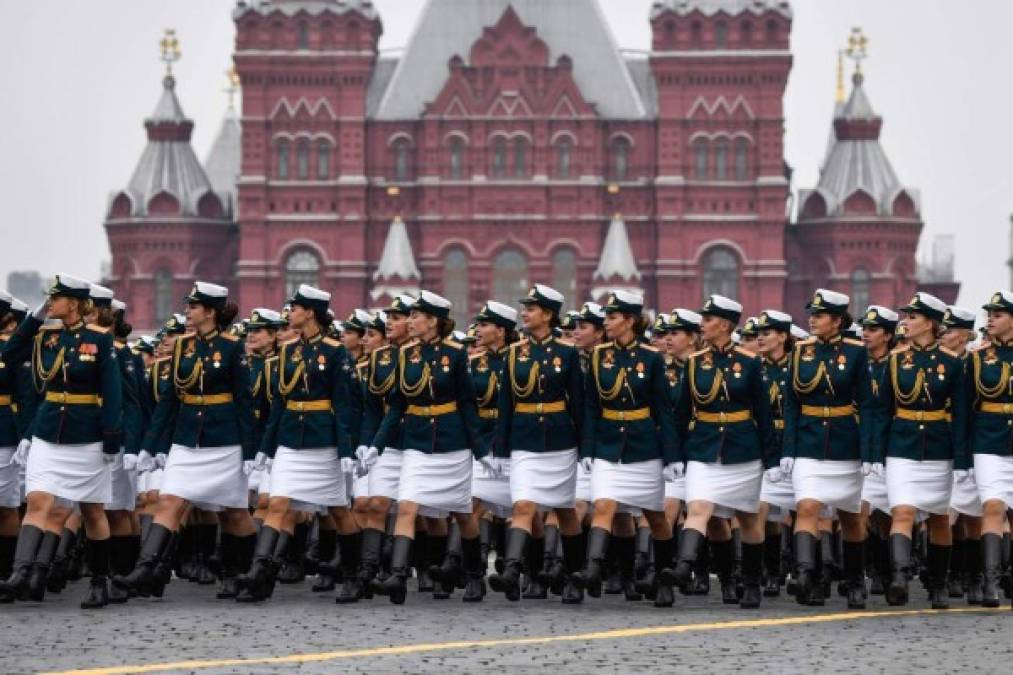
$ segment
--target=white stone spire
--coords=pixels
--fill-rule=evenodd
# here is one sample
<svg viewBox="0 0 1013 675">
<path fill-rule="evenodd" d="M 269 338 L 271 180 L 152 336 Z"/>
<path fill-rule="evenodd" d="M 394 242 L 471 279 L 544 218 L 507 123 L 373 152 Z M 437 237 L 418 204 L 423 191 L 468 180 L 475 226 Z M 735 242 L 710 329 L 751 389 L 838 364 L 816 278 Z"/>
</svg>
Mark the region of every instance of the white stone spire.
<svg viewBox="0 0 1013 675">
<path fill-rule="evenodd" d="M 616 213 L 612 220 L 604 242 L 598 267 L 593 275 L 592 280 L 596 285 L 592 290 L 592 298 L 597 299 L 614 290 L 625 290 L 642 293 L 638 285 L 642 277 L 637 267 L 630 243 L 625 224 L 620 214 Z"/>
<path fill-rule="evenodd" d="M 421 274 L 416 264 L 405 224 L 399 216 L 395 216 L 390 225 L 379 263 L 373 276 L 374 286 L 371 292 L 371 299 L 375 301 L 384 296 L 393 298 L 401 294 L 418 294 Z"/>
</svg>

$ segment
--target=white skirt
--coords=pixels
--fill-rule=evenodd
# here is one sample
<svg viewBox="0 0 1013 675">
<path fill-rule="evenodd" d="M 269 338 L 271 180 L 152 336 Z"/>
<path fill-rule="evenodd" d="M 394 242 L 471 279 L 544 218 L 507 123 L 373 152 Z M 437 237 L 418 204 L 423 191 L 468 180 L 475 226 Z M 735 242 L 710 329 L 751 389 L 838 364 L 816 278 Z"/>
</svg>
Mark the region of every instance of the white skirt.
<svg viewBox="0 0 1013 675">
<path fill-rule="evenodd" d="M 270 468 L 266 468 L 259 472 L 261 474 L 258 486 L 258 495 L 270 495 L 271 487 L 271 472 Z"/>
<path fill-rule="evenodd" d="M 138 489 L 143 492 L 154 491 L 160 491 L 164 476 L 164 469 L 153 469 L 153 470 L 145 472 L 141 475 L 142 482 Z"/>
<path fill-rule="evenodd" d="M 368 474 L 360 476 L 355 476 L 353 479 L 351 495 L 354 499 L 369 498 L 369 481 Z"/>
<path fill-rule="evenodd" d="M 1013 505 L 1013 457 L 990 454 L 974 454 L 975 479 L 977 483 L 981 504 L 993 499 L 1003 502 L 1008 508 Z"/>
<path fill-rule="evenodd" d="M 491 476 L 483 465 L 475 460 L 472 469 L 472 498 L 479 500 L 484 508 L 497 517 L 508 518 L 512 513 L 512 504 L 510 487 L 509 464 L 504 463 L 504 475 L 495 477 Z"/>
<path fill-rule="evenodd" d="M 105 510 L 112 510 L 133 511 L 136 507 L 137 483 L 137 470 L 125 470 L 123 462 L 123 456 L 121 452 L 110 466 L 112 498 L 105 505 Z"/>
<path fill-rule="evenodd" d="M 865 477 L 864 475 L 861 496 L 862 501 L 869 503 L 871 511 L 878 510 L 888 515 L 890 512 L 890 505 L 886 477 L 871 473 Z"/>
<path fill-rule="evenodd" d="M 388 447 L 380 455 L 368 474 L 368 496 L 384 497 L 393 500 L 397 500 L 398 496 L 403 457 L 403 451 Z"/>
<path fill-rule="evenodd" d="M 270 493 L 271 497 L 282 497 L 309 505 L 330 507 L 337 506 L 347 506 L 349 501 L 345 476 L 341 469 L 336 450 L 332 448 L 294 450 L 283 446 L 278 446 L 272 466 Z"/>
<path fill-rule="evenodd" d="M 21 503 L 21 486 L 19 476 L 19 465 L 9 463 L 16 448 L 8 447 L 0 449 L 0 508 L 18 508 Z"/>
<path fill-rule="evenodd" d="M 983 514 L 983 509 L 976 478 L 969 477 L 962 482 L 953 481 L 950 502 L 950 507 L 955 513 L 974 517 L 981 517 Z"/>
<path fill-rule="evenodd" d="M 159 489 L 161 494 L 173 495 L 189 501 L 202 510 L 215 511 L 225 508 L 248 508 L 247 481 L 243 471 L 242 451 L 239 445 L 194 448 L 173 444 L 170 450 Z"/>
<path fill-rule="evenodd" d="M 574 508 L 576 499 L 576 491 L 578 458 L 576 448 L 551 452 L 533 452 L 521 450 L 511 451 L 510 472 L 510 487 L 512 504 L 523 500 L 533 502 L 540 511 L 557 508 Z"/>
<path fill-rule="evenodd" d="M 446 453 L 427 454 L 417 450 L 405 449 L 403 455 L 398 500 L 413 502 L 419 505 L 419 514 L 425 517 L 443 517 L 450 513 L 472 513 L 471 499 L 472 467 L 473 458 L 471 451 L 467 449 Z"/>
<path fill-rule="evenodd" d="M 768 521 L 779 522 L 795 508 L 796 504 L 794 489 L 790 477 L 785 477 L 776 482 L 771 482 L 764 472 L 761 486 L 760 501 L 770 506 L 767 518 Z"/>
<path fill-rule="evenodd" d="M 820 502 L 828 509 L 838 509 L 851 513 L 860 513 L 861 509 L 862 475 L 861 462 L 857 460 L 820 460 L 809 458 L 796 458 L 792 472 L 792 482 L 797 502 L 808 499 Z"/>
<path fill-rule="evenodd" d="M 671 481 L 665 481 L 665 499 L 675 499 L 681 501 L 685 501 L 686 495 L 686 482 L 685 473 L 683 476 Z"/>
<path fill-rule="evenodd" d="M 732 517 L 735 511 L 746 513 L 758 513 L 763 469 L 759 459 L 749 462 L 733 464 L 708 463 L 693 461 L 688 462 L 686 473 L 686 502 L 705 501 L 714 504 L 713 517 Z"/>
<path fill-rule="evenodd" d="M 72 502 L 95 503 L 106 504 L 112 497 L 109 465 L 104 461 L 101 442 L 71 445 L 55 444 L 33 437 L 27 464 L 26 481 L 26 493 L 41 491 Z"/>
<path fill-rule="evenodd" d="M 886 472 L 887 491 L 891 509 L 900 506 L 914 507 L 930 514 L 948 514 L 949 509 L 953 476 L 952 461 L 946 460 L 917 461 L 904 458 L 887 457 Z"/>
<path fill-rule="evenodd" d="M 247 477 L 247 481 L 248 491 L 259 493 L 259 486 L 264 473 L 264 470 L 252 470 Z"/>
<path fill-rule="evenodd" d="M 662 463 L 660 459 L 631 463 L 615 463 L 595 458 L 591 474 L 593 500 L 604 499 L 617 501 L 619 513 L 629 513 L 635 517 L 642 515 L 642 510 L 646 510 L 659 512 L 664 510 L 664 501 L 665 491 L 662 473 Z"/>
<path fill-rule="evenodd" d="M 576 501 L 592 502 L 591 474 L 584 470 L 583 466 L 578 461 L 575 497 Z"/>
</svg>

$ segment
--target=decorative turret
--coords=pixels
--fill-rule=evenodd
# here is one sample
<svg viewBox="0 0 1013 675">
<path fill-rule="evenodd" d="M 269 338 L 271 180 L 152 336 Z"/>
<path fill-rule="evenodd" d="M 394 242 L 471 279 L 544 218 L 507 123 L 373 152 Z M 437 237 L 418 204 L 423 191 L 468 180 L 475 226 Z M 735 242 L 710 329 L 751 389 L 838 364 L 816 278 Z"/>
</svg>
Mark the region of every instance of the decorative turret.
<svg viewBox="0 0 1013 675">
<path fill-rule="evenodd" d="M 382 298 L 392 299 L 398 295 L 406 293 L 415 294 L 419 291 L 419 285 L 421 281 L 421 274 L 417 266 L 405 224 L 400 216 L 395 216 L 389 227 L 382 254 L 373 277 L 374 286 L 370 292 L 370 298 L 375 303 Z"/>
<path fill-rule="evenodd" d="M 643 294 L 642 290 L 639 286 L 642 276 L 637 267 L 624 220 L 620 214 L 616 213 L 611 222 L 605 238 L 598 266 L 592 277 L 593 288 L 590 295 L 597 301 L 613 290 L 628 290 Z"/>
<path fill-rule="evenodd" d="M 241 126 L 233 99 L 239 91 L 239 79 L 235 69 L 231 68 L 227 73 L 229 85 L 225 90 L 229 97 L 229 104 L 224 118 L 205 162 L 205 167 L 212 186 L 222 203 L 227 217 L 234 221 L 237 216 L 237 183 L 241 166 Z"/>
</svg>

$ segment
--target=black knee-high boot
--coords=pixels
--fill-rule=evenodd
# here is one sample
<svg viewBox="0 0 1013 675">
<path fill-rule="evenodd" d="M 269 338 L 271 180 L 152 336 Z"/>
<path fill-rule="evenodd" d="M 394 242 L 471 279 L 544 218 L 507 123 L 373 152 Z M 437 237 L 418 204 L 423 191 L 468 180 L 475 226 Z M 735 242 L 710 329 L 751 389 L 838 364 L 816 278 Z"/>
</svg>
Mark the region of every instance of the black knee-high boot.
<svg viewBox="0 0 1013 675">
<path fill-rule="evenodd" d="M 637 591 L 635 583 L 636 567 L 636 536 L 632 537 L 612 537 L 610 544 L 610 550 L 614 551 L 615 560 L 618 567 L 621 591 L 627 601 L 639 601 L 643 599 L 643 595 Z"/>
<path fill-rule="evenodd" d="M 886 598 L 889 605 L 894 606 L 899 606 L 907 604 L 908 598 L 908 576 L 911 566 L 912 539 L 902 534 L 890 534 L 891 576 L 889 585 L 886 592 Z"/>
<path fill-rule="evenodd" d="M 406 598 L 407 590 L 407 580 L 411 558 L 411 551 L 413 543 L 411 538 L 395 534 L 393 541 L 391 560 L 391 574 L 383 581 L 376 579 L 372 582 L 374 592 L 381 595 L 386 595 L 392 604 L 403 604 Z"/>
<path fill-rule="evenodd" d="M 674 571 L 674 581 L 684 594 L 688 594 L 693 583 L 694 567 L 707 543 L 704 533 L 691 528 L 683 528 L 682 535 L 678 544 L 677 562 Z M 655 557 L 657 566 L 657 549 Z"/>
<path fill-rule="evenodd" d="M 637 529 L 635 539 L 635 580 L 642 580 L 648 575 L 651 562 L 651 531 L 649 527 L 641 527 Z M 674 538 L 677 542 L 679 537 L 675 534 Z"/>
<path fill-rule="evenodd" d="M 284 558 L 278 561 L 282 566 L 277 576 L 278 583 L 291 584 L 302 583 L 305 579 L 304 561 L 310 528 L 310 523 L 300 523 L 295 526 Z"/>
<path fill-rule="evenodd" d="M 506 541 L 503 555 L 504 559 L 504 569 L 502 573 L 498 572 L 490 576 L 489 585 L 493 591 L 504 593 L 508 601 L 518 601 L 520 597 L 520 579 L 523 568 L 523 560 L 531 534 L 521 528 L 510 528 L 506 535 Z"/>
<path fill-rule="evenodd" d="M 380 561 L 383 535 L 383 531 L 373 528 L 367 528 L 362 531 L 360 555 L 360 566 L 357 574 L 363 589 L 362 594 L 363 599 L 372 599 L 373 590 L 371 582 L 376 578 L 380 568 Z"/>
<path fill-rule="evenodd" d="M 710 574 L 712 558 L 711 543 L 705 538 L 704 538 L 697 558 L 693 565 L 693 579 L 692 584 L 688 587 L 683 587 L 679 589 L 683 594 L 701 595 L 709 595 L 710 591 Z"/>
<path fill-rule="evenodd" d="M 140 514 L 138 517 L 140 528 L 140 540 L 142 541 L 146 538 L 154 519 L 152 515 L 148 514 Z"/>
<path fill-rule="evenodd" d="M 481 537 L 470 539 L 461 539 L 462 561 L 467 580 L 462 599 L 465 602 L 480 602 L 486 594 L 486 588 L 484 578 L 486 560 L 483 556 Z"/>
<path fill-rule="evenodd" d="M 10 576 L 13 568 L 14 554 L 17 543 L 17 536 L 0 536 L 0 579 L 5 579 Z"/>
<path fill-rule="evenodd" d="M 482 550 L 483 559 L 487 561 L 489 554 L 493 547 L 492 536 L 492 528 L 493 524 L 491 520 L 483 518 L 479 522 L 479 537 Z"/>
<path fill-rule="evenodd" d="M 433 577 L 432 572 L 434 567 L 439 568 L 447 554 L 448 536 L 438 536 L 429 534 L 425 554 L 425 563 L 423 568 L 427 571 L 428 576 L 434 581 L 433 598 L 440 600 L 448 599 L 456 586 L 453 582 L 438 580 Z"/>
<path fill-rule="evenodd" d="M 424 531 L 416 530 L 413 542 L 411 564 L 417 574 L 418 592 L 433 592 L 435 584 L 428 574 L 429 534 Z M 384 543 L 388 572 L 391 568 L 391 563 L 393 548 L 393 534 L 388 534 L 384 539 Z"/>
<path fill-rule="evenodd" d="M 317 545 L 317 555 L 318 559 L 317 572 L 317 577 L 311 588 L 311 592 L 328 592 L 334 590 L 336 583 L 336 561 L 339 566 L 342 562 L 339 555 L 335 561 L 338 549 L 337 543 L 338 537 L 336 530 L 329 528 L 322 528 L 318 530 Z"/>
<path fill-rule="evenodd" d="M 623 592 L 622 580 L 616 546 L 614 544 L 614 537 L 612 537 L 608 546 L 602 566 L 603 586 L 603 593 L 610 595 L 619 594 Z"/>
<path fill-rule="evenodd" d="M 1002 560 L 1002 537 L 997 534 L 983 534 L 981 538 L 981 548 L 983 575 L 982 606 L 992 608 L 998 607 L 1000 603 L 1000 590 L 999 586 Z"/>
<path fill-rule="evenodd" d="M 0 602 L 12 602 L 27 591 L 36 554 L 43 539 L 44 533 L 40 528 L 30 525 L 22 525 L 17 541 L 13 558 L 11 575 L 4 581 L 0 582 Z"/>
<path fill-rule="evenodd" d="M 769 597 L 776 597 L 780 595 L 780 588 L 782 584 L 781 555 L 782 534 L 780 533 L 766 535 L 764 545 L 764 567 L 765 583 L 762 596 Z"/>
<path fill-rule="evenodd" d="M 823 596 L 821 580 L 819 576 L 818 565 L 818 550 L 819 544 L 815 536 L 807 532 L 795 532 L 794 542 L 797 582 L 796 599 L 799 604 L 823 604 Z"/>
<path fill-rule="evenodd" d="M 88 563 L 92 573 L 87 594 L 80 604 L 81 609 L 97 609 L 105 607 L 108 603 L 108 580 L 110 556 L 110 544 L 109 539 L 99 540 L 88 538 L 86 542 L 86 554 L 88 558 Z"/>
<path fill-rule="evenodd" d="M 155 522 L 149 531 L 147 539 L 143 542 L 140 554 L 133 570 L 125 576 L 117 575 L 113 577 L 112 583 L 122 590 L 130 591 L 132 590 L 138 593 L 150 592 L 149 587 L 154 577 L 154 569 L 173 536 L 172 531 Z"/>
<path fill-rule="evenodd" d="M 529 579 L 528 587 L 522 596 L 525 599 L 547 599 L 547 589 L 540 579 L 543 575 L 546 551 L 546 538 L 537 538 L 531 537 L 529 541 L 525 555 L 526 566 Z"/>
<path fill-rule="evenodd" d="M 673 585 L 676 581 L 674 557 L 676 540 L 672 537 L 668 539 L 652 539 L 654 560 L 653 567 L 653 585 L 651 596 L 653 596 L 654 606 L 659 608 L 670 607 L 674 604 L 674 594 Z"/>
<path fill-rule="evenodd" d="M 565 581 L 566 574 L 562 559 L 559 554 L 560 534 L 558 526 L 546 525 L 544 543 L 545 554 L 541 572 L 538 578 L 539 583 L 546 587 L 555 595 L 560 595 Z"/>
<path fill-rule="evenodd" d="M 247 603 L 262 601 L 270 596 L 276 556 L 280 550 L 283 555 L 287 534 L 265 525 L 257 536 L 252 562 L 247 572 L 238 576 L 236 580 L 237 589 L 236 602 Z"/>
<path fill-rule="evenodd" d="M 131 542 L 129 536 L 111 536 L 108 540 L 109 567 L 113 575 L 123 576 L 129 574 L 135 564 L 131 562 Z M 108 602 L 115 604 L 125 603 L 129 598 L 129 592 L 125 589 L 113 585 L 108 594 Z"/>
<path fill-rule="evenodd" d="M 222 531 L 220 535 L 220 544 L 221 548 L 220 559 L 221 560 L 219 585 L 216 594 L 216 599 L 234 599 L 238 590 L 236 586 L 235 579 L 238 574 L 238 568 L 236 560 L 236 537 L 230 533 Z"/>
<path fill-rule="evenodd" d="M 743 592 L 739 603 L 741 608 L 751 609 L 759 607 L 761 603 L 761 586 L 765 543 L 754 544 L 742 542 L 742 572 Z"/>
<path fill-rule="evenodd" d="M 586 539 L 583 533 L 571 536 L 561 535 L 561 540 L 563 552 L 563 561 L 567 574 L 561 595 L 563 604 L 579 604 L 583 602 L 584 594 L 583 590 L 573 583 L 572 579 L 574 574 L 580 570 L 586 557 Z"/>
<path fill-rule="evenodd" d="M 28 599 L 37 602 L 42 602 L 45 596 L 49 571 L 53 561 L 59 541 L 59 535 L 52 532 L 46 531 L 40 544 L 33 563 L 31 576 L 29 580 Z"/>
<path fill-rule="evenodd" d="M 847 587 L 847 603 L 849 609 L 865 609 L 867 593 L 865 579 L 865 543 L 843 541 L 843 563 L 845 579 Z"/>
<path fill-rule="evenodd" d="M 739 600 L 734 573 L 735 562 L 734 557 L 735 546 L 733 538 L 726 541 L 711 541 L 711 550 L 714 567 L 720 583 L 722 600 L 723 604 L 738 604 Z"/>
<path fill-rule="evenodd" d="M 950 565 L 951 546 L 934 544 L 930 541 L 927 545 L 927 560 L 929 572 L 929 584 L 930 588 L 929 595 L 932 609 L 949 609 L 949 595 L 947 587 L 947 576 Z"/>
<path fill-rule="evenodd" d="M 964 553 L 964 582 L 966 586 L 966 594 L 968 605 L 980 605 L 982 601 L 982 583 L 983 577 L 981 544 L 980 540 L 966 539 L 961 542 Z"/>
<path fill-rule="evenodd" d="M 576 585 L 587 592 L 590 597 L 596 598 L 600 597 L 602 590 L 602 575 L 610 540 L 610 532 L 604 528 L 592 527 L 587 535 L 587 552 L 585 566 L 582 570 L 573 575 L 573 580 Z"/>
<path fill-rule="evenodd" d="M 951 531 L 951 536 L 952 546 L 950 558 L 950 567 L 948 572 L 947 589 L 949 597 L 958 599 L 964 597 L 966 583 L 965 562 L 965 552 L 964 539 L 957 539 L 954 535 L 957 528 L 952 526 Z"/>
<path fill-rule="evenodd" d="M 61 534 L 60 538 L 47 581 L 47 592 L 59 594 L 65 588 L 67 581 L 70 561 L 73 549 L 76 544 L 76 533 L 70 529 L 64 528 Z M 1 579 L 7 575 L 0 575 Z"/>
<path fill-rule="evenodd" d="M 463 587 L 464 573 L 462 562 L 461 537 L 459 525 L 456 520 L 449 525 L 446 540 L 445 554 L 441 560 L 430 565 L 428 569 L 429 576 L 435 581 L 441 584 L 446 592 L 450 593 L 455 588 Z"/>
<path fill-rule="evenodd" d="M 358 574 L 361 562 L 362 542 L 362 532 L 358 532 L 351 534 L 337 536 L 340 551 L 343 581 L 335 600 L 339 604 L 347 604 L 356 602 L 363 597 L 363 586 L 362 581 Z"/>
<path fill-rule="evenodd" d="M 501 518 L 494 518 L 492 524 L 491 539 L 492 547 L 496 553 L 496 558 L 494 561 L 494 568 L 498 574 L 502 574 L 505 569 L 507 533 L 508 529 L 506 520 Z"/>
</svg>

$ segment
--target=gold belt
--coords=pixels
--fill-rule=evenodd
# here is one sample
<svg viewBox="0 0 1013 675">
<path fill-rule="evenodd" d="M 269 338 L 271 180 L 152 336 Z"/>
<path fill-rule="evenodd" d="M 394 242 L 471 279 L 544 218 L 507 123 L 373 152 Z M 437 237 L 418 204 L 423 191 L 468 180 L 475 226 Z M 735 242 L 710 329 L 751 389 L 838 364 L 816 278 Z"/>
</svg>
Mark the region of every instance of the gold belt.
<svg viewBox="0 0 1013 675">
<path fill-rule="evenodd" d="M 566 404 L 564 400 L 542 403 L 516 403 L 514 411 L 521 414 L 538 414 L 566 412 Z"/>
<path fill-rule="evenodd" d="M 774 430 L 784 430 L 785 426 L 785 422 L 782 418 L 773 420 Z"/>
<path fill-rule="evenodd" d="M 0 406 L 5 407 L 13 405 L 13 399 L 11 395 L 0 395 Z"/>
<path fill-rule="evenodd" d="M 232 403 L 232 394 L 183 394 L 183 403 L 190 405 L 221 405 L 225 403 Z"/>
<path fill-rule="evenodd" d="M 74 394 L 62 392 L 47 392 L 45 398 L 47 402 L 69 405 L 101 405 L 101 398 L 95 394 Z"/>
<path fill-rule="evenodd" d="M 732 412 L 721 412 L 717 413 L 698 411 L 695 418 L 706 423 L 724 424 L 747 421 L 751 419 L 751 411 L 747 410 Z"/>
<path fill-rule="evenodd" d="M 447 403 L 428 406 L 409 405 L 407 409 L 407 414 L 416 416 L 431 417 L 446 415 L 457 411 L 457 403 L 452 401 Z"/>
<path fill-rule="evenodd" d="M 1013 415 L 1013 403 L 982 402 L 980 405 L 980 411 L 984 413 L 1006 415 Z"/>
<path fill-rule="evenodd" d="M 642 420 L 650 418 L 651 412 L 649 407 L 646 407 L 633 410 L 618 410 L 602 408 L 602 418 L 607 420 L 618 421 L 631 421 Z"/>
<path fill-rule="evenodd" d="M 480 418 L 487 419 L 498 419 L 498 409 L 494 408 L 480 408 L 478 411 Z"/>
<path fill-rule="evenodd" d="M 950 413 L 943 410 L 927 411 L 902 408 L 895 409 L 895 418 L 913 421 L 952 421 L 952 417 Z"/>
<path fill-rule="evenodd" d="M 286 403 L 286 409 L 292 411 L 300 412 L 315 411 L 331 411 L 332 407 L 330 400 L 316 400 L 298 401 L 288 400 Z"/>
<path fill-rule="evenodd" d="M 801 414 L 805 416 L 823 418 L 846 417 L 857 414 L 853 405 L 837 406 L 823 406 L 801 405 Z"/>
</svg>

